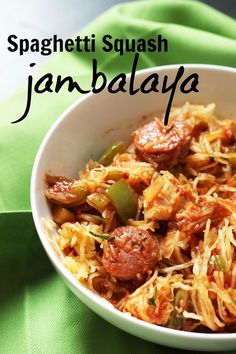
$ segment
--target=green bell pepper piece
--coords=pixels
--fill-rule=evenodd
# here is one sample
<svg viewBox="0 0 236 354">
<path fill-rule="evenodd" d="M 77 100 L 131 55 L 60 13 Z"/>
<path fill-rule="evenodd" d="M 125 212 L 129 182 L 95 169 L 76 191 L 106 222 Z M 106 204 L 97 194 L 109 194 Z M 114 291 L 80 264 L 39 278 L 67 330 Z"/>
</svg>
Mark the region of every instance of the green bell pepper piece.
<svg viewBox="0 0 236 354">
<path fill-rule="evenodd" d="M 121 220 L 125 223 L 128 219 L 133 218 L 135 218 L 137 212 L 138 206 L 138 199 L 136 194 L 134 191 L 125 180 L 121 179 L 110 186 L 107 192 L 107 194 L 111 200 L 112 203 L 117 211 L 118 214 Z"/>
<path fill-rule="evenodd" d="M 113 161 L 114 158 L 119 152 L 120 154 L 125 152 L 125 147 L 123 142 L 121 141 L 116 141 L 108 148 L 105 151 L 101 157 L 99 161 L 99 163 L 105 165 L 103 166 L 107 166 L 110 165 Z"/>
</svg>

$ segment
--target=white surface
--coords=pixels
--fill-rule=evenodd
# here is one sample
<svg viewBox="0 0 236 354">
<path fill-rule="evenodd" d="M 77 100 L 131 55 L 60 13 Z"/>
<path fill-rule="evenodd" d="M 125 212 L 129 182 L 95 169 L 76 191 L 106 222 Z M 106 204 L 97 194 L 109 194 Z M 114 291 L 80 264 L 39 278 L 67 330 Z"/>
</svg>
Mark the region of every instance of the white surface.
<svg viewBox="0 0 236 354">
<path fill-rule="evenodd" d="M 128 138 L 130 133 L 139 122 L 139 118 L 161 109 L 165 110 L 169 96 L 158 93 L 146 94 L 138 94 L 131 96 L 127 93 L 108 94 L 106 90 L 99 94 L 85 96 L 66 111 L 55 123 L 45 138 L 38 152 L 34 165 L 31 182 L 31 206 L 36 227 L 42 243 L 48 255 L 56 269 L 74 293 L 88 306 L 102 317 L 116 326 L 130 333 L 147 340 L 169 346 L 198 351 L 202 350 L 213 351 L 236 349 L 236 334 L 211 334 L 184 332 L 157 326 L 136 319 L 118 311 L 100 297 L 78 282 L 75 278 L 63 265 L 54 252 L 41 224 L 42 218 L 51 216 L 44 194 L 44 180 L 45 172 L 49 170 L 53 173 L 70 177 L 76 176 L 78 169 L 82 168 L 91 156 L 97 156 L 105 147 L 118 138 L 124 140 Z M 186 95 L 176 92 L 174 104 L 182 105 L 187 99 L 192 103 L 201 103 L 206 104 L 212 102 L 217 103 L 217 113 L 226 115 L 227 117 L 236 116 L 235 96 L 236 76 L 236 69 L 213 66 L 201 65 L 194 66 L 186 65 L 185 77 L 194 71 L 200 74 L 199 92 Z M 164 74 L 168 74 L 170 81 L 176 74 L 177 66 L 166 66 L 139 71 L 136 77 L 137 85 L 153 72 L 160 73 L 160 83 Z"/>
</svg>

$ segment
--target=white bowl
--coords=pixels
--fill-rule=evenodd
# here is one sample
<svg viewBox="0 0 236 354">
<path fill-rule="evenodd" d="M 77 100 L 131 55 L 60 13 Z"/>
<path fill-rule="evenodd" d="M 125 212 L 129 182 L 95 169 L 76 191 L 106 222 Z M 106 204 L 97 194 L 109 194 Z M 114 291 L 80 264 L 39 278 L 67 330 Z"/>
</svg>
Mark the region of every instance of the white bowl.
<svg viewBox="0 0 236 354">
<path fill-rule="evenodd" d="M 164 95 L 159 93 L 130 95 L 126 93 L 109 94 L 106 90 L 99 94 L 89 94 L 79 100 L 65 111 L 48 132 L 41 145 L 36 157 L 33 169 L 31 183 L 31 203 L 34 221 L 41 241 L 53 265 L 69 287 L 85 304 L 102 317 L 114 325 L 134 335 L 149 341 L 172 347 L 201 351 L 205 350 L 209 351 L 228 350 L 236 348 L 236 334 L 216 334 L 194 333 L 170 329 L 150 324 L 132 317 L 115 309 L 111 304 L 79 283 L 75 278 L 63 265 L 52 248 L 46 236 L 40 218 L 50 217 L 51 213 L 44 195 L 45 186 L 44 181 L 45 172 L 50 171 L 56 175 L 64 175 L 68 177 L 76 177 L 78 172 L 90 158 L 97 158 L 108 145 L 115 140 L 120 139 L 127 141 L 133 128 L 139 124 L 143 116 L 165 110 L 169 98 L 169 94 Z M 187 101 L 198 104 L 216 103 L 217 113 L 223 116 L 232 118 L 236 116 L 235 92 L 236 84 L 236 69 L 224 67 L 207 65 L 185 65 L 185 77 L 193 72 L 199 73 L 199 93 L 183 94 L 176 90 L 174 101 L 174 105 L 182 105 Z M 175 75 L 179 66 L 174 65 L 151 68 L 139 71 L 136 75 L 136 85 L 149 75 L 155 72 L 162 76 L 167 73 L 171 81 Z"/>
</svg>

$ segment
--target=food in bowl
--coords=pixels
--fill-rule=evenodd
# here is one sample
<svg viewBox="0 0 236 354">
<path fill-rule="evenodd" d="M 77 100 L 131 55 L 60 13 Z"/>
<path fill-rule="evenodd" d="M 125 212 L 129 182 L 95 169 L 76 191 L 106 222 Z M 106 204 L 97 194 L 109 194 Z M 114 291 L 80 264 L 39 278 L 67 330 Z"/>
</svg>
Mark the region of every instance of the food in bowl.
<svg viewBox="0 0 236 354">
<path fill-rule="evenodd" d="M 50 235 L 56 223 L 57 233 L 50 238 L 56 251 L 65 265 L 78 280 L 109 301 L 118 309 L 144 321 L 170 328 L 188 331 L 231 332 L 235 331 L 236 315 L 236 240 L 235 236 L 236 222 L 236 179 L 235 175 L 236 163 L 236 122 L 214 116 L 214 103 L 204 107 L 188 104 L 172 110 L 168 126 L 163 125 L 162 118 L 155 118 L 139 127 L 133 132 L 130 145 L 126 148 L 122 141 L 117 141 L 103 153 L 99 161 L 89 161 L 76 180 L 60 176 L 46 175 L 47 186 L 45 193 L 52 209 L 53 220 L 43 221 Z"/>
</svg>

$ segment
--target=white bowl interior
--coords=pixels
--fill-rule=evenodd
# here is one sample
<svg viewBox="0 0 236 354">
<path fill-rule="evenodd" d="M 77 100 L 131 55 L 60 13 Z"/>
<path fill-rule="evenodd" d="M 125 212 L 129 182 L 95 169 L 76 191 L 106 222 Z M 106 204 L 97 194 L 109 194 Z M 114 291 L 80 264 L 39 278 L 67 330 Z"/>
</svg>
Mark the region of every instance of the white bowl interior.
<svg viewBox="0 0 236 354">
<path fill-rule="evenodd" d="M 41 218 L 50 217 L 50 210 L 44 196 L 45 185 L 44 180 L 45 173 L 49 172 L 56 175 L 64 175 L 68 177 L 78 177 L 78 172 L 90 158 L 97 158 L 108 145 L 115 140 L 123 140 L 127 142 L 133 129 L 143 121 L 143 117 L 161 111 L 165 111 L 170 93 L 165 94 L 157 93 L 146 94 L 138 93 L 132 96 L 127 93 L 112 94 L 104 91 L 97 95 L 90 94 L 72 105 L 55 123 L 46 136 L 38 152 L 33 169 L 31 184 L 31 202 L 34 220 L 42 243 L 52 262 L 73 292 L 92 309 L 108 321 L 132 334 L 154 342 L 179 348 L 197 350 L 224 350 L 236 348 L 236 334 L 203 334 L 182 332 L 152 325 L 130 317 L 117 311 L 107 302 L 81 285 L 64 267 L 54 253 L 41 224 Z M 199 74 L 199 93 L 184 94 L 180 93 L 178 85 L 175 95 L 173 104 L 179 106 L 188 101 L 195 104 L 206 104 L 215 102 L 218 115 L 230 118 L 236 117 L 235 93 L 236 81 L 236 69 L 203 65 L 186 65 L 184 78 L 195 71 Z M 151 73 L 156 72 L 160 75 L 160 84 L 164 75 L 168 75 L 170 84 L 174 79 L 178 66 L 165 66 L 139 71 L 136 75 L 135 86 L 139 87 L 140 83 Z"/>
</svg>

